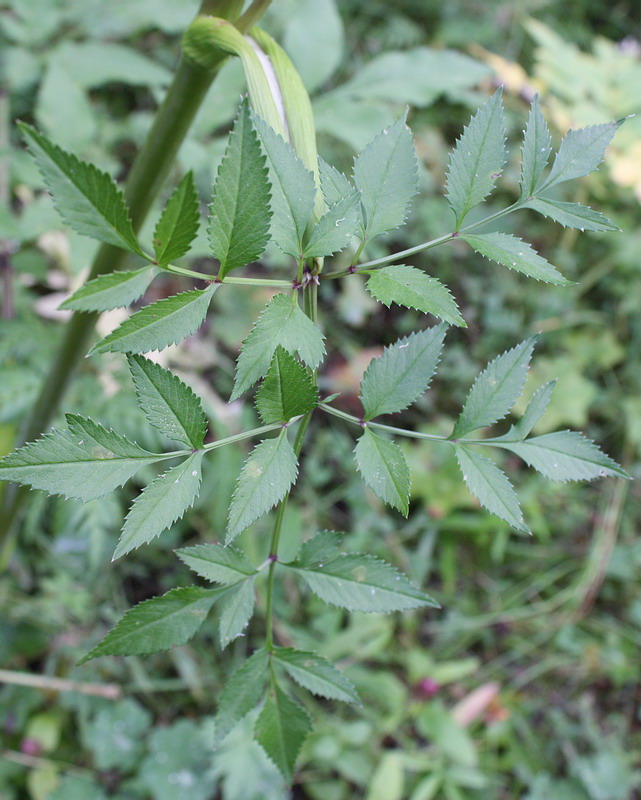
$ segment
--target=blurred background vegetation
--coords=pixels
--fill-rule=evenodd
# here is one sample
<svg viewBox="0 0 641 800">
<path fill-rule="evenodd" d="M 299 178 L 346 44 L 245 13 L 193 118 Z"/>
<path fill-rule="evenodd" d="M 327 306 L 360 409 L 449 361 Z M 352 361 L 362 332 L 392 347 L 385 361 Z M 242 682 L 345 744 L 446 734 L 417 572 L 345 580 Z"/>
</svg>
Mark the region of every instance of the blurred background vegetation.
<svg viewBox="0 0 641 800">
<path fill-rule="evenodd" d="M 447 451 L 414 441 L 403 444 L 415 475 L 409 520 L 385 510 L 353 473 L 351 433 L 335 420 L 319 421 L 285 525 L 289 548 L 325 526 L 346 531 L 350 547 L 382 554 L 407 571 L 441 601 L 444 610 L 383 617 L 331 610 L 284 582 L 277 595 L 278 639 L 338 659 L 365 698 L 362 711 L 310 702 L 318 727 L 303 749 L 294 797 L 320 800 L 497 800 L 628 800 L 641 797 L 641 606 L 638 484 L 608 480 L 589 485 L 553 484 L 509 462 L 535 536 L 524 538 L 478 508 L 468 494 Z M 103 659 L 78 668 L 73 665 L 130 605 L 183 582 L 185 569 L 170 552 L 180 544 L 219 538 L 243 451 L 228 447 L 209 458 L 198 507 L 159 541 L 111 567 L 109 561 L 128 502 L 151 473 L 119 495 L 81 505 L 32 492 L 11 566 L 0 578 L 0 668 L 110 687 L 116 697 L 21 686 L 10 680 L 0 692 L 0 796 L 5 800 L 214 800 L 283 800 L 289 795 L 242 725 L 211 755 L 211 717 L 222 680 L 263 635 L 260 620 L 223 654 L 207 626 L 192 644 L 151 658 Z M 503 82 L 512 155 L 491 205 L 501 209 L 517 196 L 519 139 L 531 97 L 538 91 L 557 142 L 567 129 L 641 112 L 641 7 L 636 0 L 450 0 L 369 0 L 275 0 L 264 26 L 285 44 L 313 95 L 322 156 L 347 170 L 353 153 L 408 105 L 421 167 L 421 190 L 407 227 L 375 246 L 381 252 L 406 247 L 448 231 L 452 221 L 442 193 L 448 151 L 472 112 L 496 85 Z M 123 180 L 176 64 L 180 34 L 196 10 L 196 0 L 6 0 L 1 2 L 2 74 L 0 101 L 0 453 L 7 453 L 44 377 L 66 316 L 56 306 L 84 279 L 96 245 L 63 228 L 35 168 L 17 139 L 12 119 L 32 121 L 59 143 Z M 637 478 L 641 475 L 641 117 L 619 131 L 603 168 L 563 198 L 590 203 L 624 229 L 620 234 L 577 234 L 526 212 L 509 218 L 505 230 L 524 236 L 577 284 L 560 290 L 492 266 L 462 245 L 428 251 L 412 261 L 453 288 L 470 328 L 452 331 L 438 381 L 403 423 L 446 434 L 470 382 L 486 360 L 535 331 L 544 332 L 533 367 L 532 387 L 558 376 L 551 407 L 537 431 L 581 427 Z M 246 400 L 227 405 L 236 352 L 267 295 L 244 291 L 218 293 L 208 323 L 199 335 L 159 356 L 201 394 L 217 436 L 254 424 L 255 411 Z M 323 286 L 322 300 L 330 348 L 321 386 L 351 411 L 363 367 L 381 347 L 421 324 L 419 314 L 376 306 L 357 277 Z M 84 362 L 63 409 L 88 414 L 149 446 L 162 443 L 137 409 L 122 359 L 116 356 Z M 177 161 L 172 184 L 193 168 L 204 205 L 244 83 L 238 64 L 229 63 L 214 86 Z M 260 562 L 266 551 L 266 521 L 245 534 L 243 544 Z M 270 250 L 261 270 L 283 270 L 284 258 Z M 120 312 L 108 312 L 98 322 L 103 335 L 120 321 Z M 208 257 L 203 227 L 190 267 Z M 168 275 L 157 297 L 187 287 Z"/>
</svg>

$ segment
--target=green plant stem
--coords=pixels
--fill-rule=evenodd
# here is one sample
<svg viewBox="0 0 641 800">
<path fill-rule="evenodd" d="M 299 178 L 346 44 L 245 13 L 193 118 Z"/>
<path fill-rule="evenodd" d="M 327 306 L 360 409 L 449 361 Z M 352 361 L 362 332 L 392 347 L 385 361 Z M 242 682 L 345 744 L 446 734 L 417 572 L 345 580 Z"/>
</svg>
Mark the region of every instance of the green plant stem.
<svg viewBox="0 0 641 800">
<path fill-rule="evenodd" d="M 292 289 L 292 282 L 284 280 L 234 277 L 227 276 L 221 280 L 215 275 L 201 273 L 191 270 L 173 265 L 166 265 L 159 268 L 169 272 L 206 281 L 212 281 L 217 282 L 223 285 L 227 284 L 232 285 L 277 288 L 283 288 Z"/>
<path fill-rule="evenodd" d="M 192 61 L 182 57 L 145 142 L 134 162 L 126 183 L 125 190 L 135 231 L 140 228 L 158 192 L 170 170 L 177 152 L 218 71 L 226 56 L 221 51 L 219 62 L 213 69 L 206 70 Z M 52 363 L 42 389 L 20 434 L 17 445 L 32 440 L 47 429 L 72 378 L 80 360 L 85 353 L 97 319 L 98 313 L 75 313 L 66 327 L 62 341 Z M 13 484 L 7 487 L 3 512 L 0 516 L 0 541 L 7 542 L 0 557 L 0 568 L 9 561 L 13 547 L 8 536 L 26 495 L 26 489 Z M 120 268 L 127 254 L 121 249 L 102 244 L 95 258 L 88 279 L 92 279 Z M 225 0 L 203 0 L 200 12 L 224 14 L 238 5 Z M 244 31 L 256 19 L 248 19 L 245 23 L 238 21 L 239 28 Z M 269 3 L 263 1 L 256 10 L 257 14 L 265 11 Z"/>
<path fill-rule="evenodd" d="M 279 505 L 271 538 L 269 555 L 270 561 L 267 580 L 265 617 L 266 623 L 266 649 L 269 654 L 273 651 L 273 600 L 275 577 L 275 569 L 277 561 L 278 547 L 285 513 L 290 495 L 289 490 Z M 313 322 L 317 321 L 317 285 L 312 283 L 303 289 L 304 307 L 305 312 Z M 300 455 L 311 417 L 313 412 L 310 411 L 303 416 L 300 421 L 293 447 L 297 460 Z M 316 383 L 316 376 L 314 372 L 314 383 Z"/>
<path fill-rule="evenodd" d="M 444 243 L 455 240 L 461 235 L 498 219 L 520 208 L 525 201 L 519 200 L 506 208 L 482 219 L 458 231 L 454 231 L 402 251 L 397 252 L 387 256 L 357 265 L 353 265 L 348 268 L 320 275 L 321 279 L 335 279 L 351 274 L 360 274 L 369 270 L 380 268 L 393 262 L 432 248 Z M 355 259 L 360 255 L 361 247 Z"/>
<path fill-rule="evenodd" d="M 202 448 L 206 452 L 216 449 L 223 446 L 241 441 L 261 435 L 265 433 L 273 431 L 282 427 L 282 423 L 276 423 L 267 425 L 227 437 L 206 445 Z"/>
</svg>

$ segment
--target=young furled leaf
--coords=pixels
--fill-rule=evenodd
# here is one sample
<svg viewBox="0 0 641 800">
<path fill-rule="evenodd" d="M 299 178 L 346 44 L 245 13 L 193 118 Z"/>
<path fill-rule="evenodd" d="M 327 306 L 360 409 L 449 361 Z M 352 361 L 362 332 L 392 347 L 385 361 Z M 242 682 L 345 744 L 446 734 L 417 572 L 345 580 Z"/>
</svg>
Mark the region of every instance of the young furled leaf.
<svg viewBox="0 0 641 800">
<path fill-rule="evenodd" d="M 185 564 L 198 575 L 210 581 L 227 585 L 231 585 L 258 573 L 251 564 L 241 552 L 231 547 L 225 547 L 215 544 L 204 544 L 178 550 L 175 552 Z"/>
<path fill-rule="evenodd" d="M 446 186 L 448 201 L 456 216 L 456 230 L 460 229 L 462 222 L 469 211 L 483 201 L 493 189 L 496 181 L 502 171 L 506 156 L 502 100 L 502 91 L 500 87 L 489 100 L 475 114 L 451 153 Z"/>
<path fill-rule="evenodd" d="M 170 264 L 187 253 L 192 242 L 198 231 L 200 215 L 199 210 L 199 201 L 191 170 L 183 178 L 170 197 L 159 219 L 153 234 L 153 242 L 156 259 L 160 265 Z"/>
<path fill-rule="evenodd" d="M 562 141 L 551 170 L 547 178 L 537 190 L 539 194 L 554 186 L 563 182 L 584 176 L 597 169 L 604 157 L 606 148 L 612 139 L 616 131 L 625 120 L 622 119 L 606 123 L 569 131 Z"/>
<path fill-rule="evenodd" d="M 535 197 L 528 201 L 523 207 L 532 209 L 556 221 L 565 227 L 583 230 L 607 232 L 621 230 L 601 213 L 578 203 L 571 203 L 540 197 Z"/>
<path fill-rule="evenodd" d="M 242 468 L 229 510 L 229 517 L 226 535 L 226 544 L 230 542 L 256 520 L 281 501 L 295 481 L 298 473 L 296 456 L 284 428 L 277 437 L 265 440 L 258 444 L 251 453 Z"/>
<path fill-rule="evenodd" d="M 148 543 L 174 524 L 193 504 L 197 497 L 201 480 L 201 465 L 203 452 L 199 451 L 190 456 L 177 466 L 162 474 L 146 487 L 133 503 L 125 520 L 121 535 L 112 560 L 115 560 L 141 545 Z"/>
<path fill-rule="evenodd" d="M 290 353 L 297 353 L 308 366 L 314 369 L 320 364 L 325 352 L 322 334 L 317 326 L 306 316 L 292 297 L 284 294 L 277 294 L 271 299 L 261 314 L 249 335 L 245 339 L 238 359 L 235 382 L 231 400 L 236 399 L 259 379 L 266 375 L 277 347 L 281 346 Z"/>
<path fill-rule="evenodd" d="M 17 124 L 34 158 L 52 196 L 57 210 L 64 222 L 78 232 L 114 246 L 142 255 L 131 221 L 124 196 L 108 174 L 64 151 L 35 129 L 24 123 Z"/>
<path fill-rule="evenodd" d="M 456 303 L 448 288 L 436 279 L 428 276 L 421 270 L 405 265 L 397 265 L 371 271 L 366 287 L 374 297 L 388 307 L 393 303 L 409 308 L 413 308 L 424 313 L 430 313 L 453 325 L 466 327 L 466 323 L 460 313 Z"/>
<path fill-rule="evenodd" d="M 426 390 L 437 367 L 447 326 L 443 323 L 435 327 L 411 334 L 386 348 L 380 357 L 372 359 L 363 377 L 361 384 L 360 398 L 364 408 L 366 421 L 384 413 L 395 413 L 408 407 Z"/>
<path fill-rule="evenodd" d="M 472 448 L 461 445 L 456 445 L 456 455 L 463 478 L 471 494 L 478 499 L 482 506 L 492 513 L 509 523 L 514 528 L 523 532 L 530 533 L 524 522 L 518 499 L 510 482 L 503 472 L 489 459 L 476 453 Z"/>
<path fill-rule="evenodd" d="M 454 427 L 451 437 L 457 439 L 474 430 L 491 425 L 505 416 L 513 406 L 523 390 L 529 365 L 537 337 L 532 337 L 495 358 L 477 377 L 467 397 L 462 411 Z"/>
<path fill-rule="evenodd" d="M 406 517 L 409 509 L 410 474 L 406 459 L 401 450 L 396 444 L 373 433 L 370 429 L 366 428 L 357 443 L 354 451 L 358 470 L 366 484 L 385 502 L 393 506 Z"/>
<path fill-rule="evenodd" d="M 319 168 L 322 192 L 327 205 L 331 207 L 340 201 L 346 199 L 354 194 L 355 188 L 351 183 L 348 178 L 319 156 Z"/>
<path fill-rule="evenodd" d="M 174 374 L 148 359 L 138 355 L 128 355 L 128 362 L 139 404 L 150 424 L 168 438 L 182 443 L 194 449 L 202 447 L 207 426 L 207 421 L 200 400 L 191 389 Z"/>
<path fill-rule="evenodd" d="M 535 391 L 522 417 L 502 436 L 496 437 L 491 441 L 519 441 L 525 439 L 530 433 L 545 412 L 549 403 L 552 391 L 556 383 L 556 379 L 545 384 Z"/>
<path fill-rule="evenodd" d="M 106 495 L 129 480 L 141 467 L 172 457 L 176 455 L 150 453 L 124 437 L 103 427 L 90 419 L 68 413 L 66 417 L 69 428 L 65 430 L 56 430 L 22 447 L 0 460 L 0 479 L 28 485 L 52 494 L 59 494 L 85 502 Z"/>
<path fill-rule="evenodd" d="M 247 100 L 244 99 L 230 136 L 226 151 L 219 168 L 214 186 L 209 225 L 209 239 L 212 252 L 220 262 L 219 275 L 221 279 L 232 270 L 257 260 L 262 254 L 268 242 L 271 216 L 270 205 L 270 187 L 267 167 L 258 136 L 252 124 Z"/>
<path fill-rule="evenodd" d="M 360 554 L 344 554 L 319 564 L 302 567 L 297 562 L 286 566 L 295 570 L 305 581 L 313 592 L 326 602 L 352 611 L 373 612 L 386 612 L 399 611 L 428 606 L 439 607 L 435 601 L 415 586 L 402 574 L 389 564 L 370 555 Z"/>
<path fill-rule="evenodd" d="M 209 304 L 219 284 L 213 284 L 204 290 L 193 290 L 163 299 L 144 307 L 120 325 L 117 329 L 94 345 L 89 352 L 89 356 L 108 352 L 144 353 L 156 350 L 161 350 L 190 336 L 200 327 L 206 316 Z"/>
<path fill-rule="evenodd" d="M 552 147 L 552 142 L 547 124 L 541 112 L 538 95 L 535 95 L 531 104 L 524 136 L 522 151 L 520 187 L 522 200 L 534 194 L 543 172 L 547 164 Z"/>
<path fill-rule="evenodd" d="M 99 312 L 127 306 L 142 296 L 152 281 L 161 272 L 157 267 L 148 266 L 134 271 L 119 271 L 102 275 L 86 283 L 59 305 L 61 309 L 76 311 Z"/>
<path fill-rule="evenodd" d="M 498 445 L 515 453 L 529 465 L 551 480 L 560 482 L 586 480 L 609 476 L 623 478 L 631 477 L 617 463 L 602 452 L 595 444 L 580 433 L 566 430 L 535 437 L 519 442 L 502 442 Z"/>
<path fill-rule="evenodd" d="M 232 641 L 242 634 L 253 614 L 255 603 L 255 576 L 243 581 L 232 587 L 222 604 L 222 609 L 219 624 L 219 631 L 220 643 L 222 650 Z"/>
<path fill-rule="evenodd" d="M 273 660 L 282 666 L 289 675 L 301 686 L 316 695 L 329 699 L 360 705 L 359 697 L 352 683 L 327 660 L 313 653 L 298 650 L 288 647 L 276 647 L 273 653 Z"/>
<path fill-rule="evenodd" d="M 215 720 L 215 740 L 216 744 L 220 743 L 242 718 L 246 716 L 258 703 L 262 697 L 268 668 L 268 655 L 264 649 L 259 649 L 242 664 L 226 683 L 220 698 L 218 711 Z"/>
<path fill-rule="evenodd" d="M 418 166 L 411 133 L 406 124 L 407 112 L 392 125 L 384 130 L 361 151 L 354 163 L 354 180 L 357 188 L 360 192 L 363 211 L 363 224 L 362 237 L 364 241 L 398 227 L 404 224 L 412 198 L 416 195 L 417 186 Z"/>
<path fill-rule="evenodd" d="M 267 155 L 272 193 L 272 237 L 280 249 L 285 253 L 297 258 L 303 253 L 303 238 L 315 204 L 317 190 L 313 174 L 296 155 L 292 147 L 261 118 L 253 114 L 252 119 Z"/>
<path fill-rule="evenodd" d="M 315 408 L 318 403 L 318 391 L 305 368 L 280 345 L 277 348 L 267 375 L 256 396 L 256 407 L 264 423 L 286 422 Z"/>
<path fill-rule="evenodd" d="M 503 233 L 496 232 L 485 234 L 461 234 L 461 238 L 465 240 L 474 250 L 487 258 L 509 268 L 520 272 L 535 279 L 558 285 L 569 285 L 569 281 L 553 266 L 544 258 L 535 252 L 531 246 L 517 237 Z"/>
<path fill-rule="evenodd" d="M 304 246 L 304 256 L 308 258 L 329 256 L 343 249 L 348 245 L 356 231 L 359 220 L 359 196 L 357 192 L 353 192 L 349 197 L 340 200 L 331 206 L 314 226 Z"/>
<path fill-rule="evenodd" d="M 79 665 L 103 655 L 140 655 L 158 652 L 186 643 L 196 632 L 203 622 L 212 605 L 227 592 L 227 588 L 207 589 L 191 586 L 171 590 L 162 596 L 143 601 L 128 611 L 116 625 L 94 649 L 80 660 Z"/>
<path fill-rule="evenodd" d="M 288 698 L 280 688 L 274 683 L 264 706 L 256 722 L 254 733 L 255 738 L 287 781 L 291 783 L 296 762 L 301 747 L 312 728 L 310 717 L 302 707 Z"/>
</svg>

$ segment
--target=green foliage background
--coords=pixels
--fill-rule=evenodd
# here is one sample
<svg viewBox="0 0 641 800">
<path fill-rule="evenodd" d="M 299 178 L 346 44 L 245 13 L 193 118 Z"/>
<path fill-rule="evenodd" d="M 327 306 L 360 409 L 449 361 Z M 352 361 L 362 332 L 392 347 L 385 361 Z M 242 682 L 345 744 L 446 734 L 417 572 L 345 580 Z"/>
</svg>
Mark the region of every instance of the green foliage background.
<svg viewBox="0 0 641 800">
<path fill-rule="evenodd" d="M 387 617 L 331 610 L 284 581 L 276 598 L 280 638 L 340 662 L 364 699 L 362 710 L 314 702 L 317 728 L 304 747 L 294 794 L 296 798 L 399 800 L 524 798 L 530 800 L 629 800 L 639 790 L 641 604 L 637 485 L 609 480 L 589 485 L 554 485 L 512 464 L 533 537 L 520 536 L 473 504 L 448 453 L 424 443 L 402 443 L 414 475 L 411 512 L 407 522 L 364 491 L 352 465 L 352 439 L 341 425 L 325 424 L 311 450 L 284 527 L 290 552 L 314 529 L 347 529 L 350 548 L 387 557 L 436 595 L 444 608 Z M 178 798 L 237 800 L 288 797 L 281 780 L 251 741 L 249 724 L 238 727 L 212 757 L 212 716 L 222 679 L 251 651 L 253 628 L 220 656 L 213 624 L 194 643 L 151 658 L 104 659 L 76 668 L 76 662 L 130 605 L 179 585 L 186 573 L 170 552 L 176 547 L 220 538 L 243 451 L 228 447 L 209 456 L 196 509 L 160 540 L 112 568 L 109 563 L 127 503 L 114 496 L 84 504 L 32 492 L 13 568 L 0 579 L 0 667 L 123 687 L 120 700 L 7 685 L 0 695 L 0 797 L 40 800 Z M 448 151 L 471 113 L 505 77 L 505 64 L 487 60 L 477 46 L 523 66 L 527 78 L 506 88 L 506 116 L 513 159 L 492 203 L 502 209 L 518 194 L 517 143 L 535 89 L 550 120 L 583 125 L 638 112 L 640 14 L 634 2 L 508 3 L 357 2 L 353 0 L 276 0 L 265 27 L 287 46 L 313 97 L 322 156 L 348 170 L 352 155 L 408 105 L 420 162 L 420 192 L 406 227 L 372 247 L 372 257 L 437 236 L 452 224 L 443 189 Z M 175 63 L 179 37 L 197 4 L 152 0 L 109 3 L 17 0 L 0 4 L 4 95 L 0 99 L 0 255 L 12 265 L 11 293 L 4 282 L 0 326 L 0 453 L 10 451 L 21 420 L 33 401 L 59 338 L 59 302 L 81 282 L 96 245 L 62 227 L 33 163 L 18 142 L 12 118 L 35 123 L 55 141 L 122 179 L 144 136 Z M 486 262 L 463 245 L 421 254 L 412 261 L 452 287 L 470 329 L 452 331 L 439 379 L 413 410 L 404 412 L 406 425 L 447 433 L 475 375 L 486 361 L 536 331 L 543 331 L 529 389 L 558 377 L 549 412 L 537 434 L 561 427 L 582 428 L 638 478 L 641 471 L 639 204 L 633 180 L 621 179 L 622 158 L 633 176 L 639 125 L 634 119 L 613 148 L 618 159 L 572 188 L 565 200 L 591 202 L 625 232 L 577 235 L 533 215 L 511 217 L 504 230 L 526 238 L 577 285 L 558 287 L 537 284 Z M 268 294 L 220 292 L 203 334 L 163 353 L 166 362 L 198 392 L 218 437 L 258 424 L 254 409 L 240 400 L 227 407 L 237 349 Z M 360 373 L 378 349 L 415 329 L 419 313 L 377 307 L 359 280 L 326 283 L 322 302 L 333 310 L 323 393 L 342 392 L 346 410 L 356 410 Z M 138 409 L 123 359 L 82 365 L 64 410 L 90 415 L 152 449 L 167 445 Z M 229 63 L 202 110 L 156 213 L 186 169 L 193 169 L 200 198 L 207 199 L 243 85 L 239 64 Z M 260 561 L 268 529 L 264 520 L 242 536 L 243 547 Z M 205 229 L 201 227 L 192 269 L 209 255 Z M 167 276 L 153 300 L 189 287 Z M 110 311 L 102 335 L 118 322 Z M 270 263 L 283 262 L 273 247 Z"/>
</svg>

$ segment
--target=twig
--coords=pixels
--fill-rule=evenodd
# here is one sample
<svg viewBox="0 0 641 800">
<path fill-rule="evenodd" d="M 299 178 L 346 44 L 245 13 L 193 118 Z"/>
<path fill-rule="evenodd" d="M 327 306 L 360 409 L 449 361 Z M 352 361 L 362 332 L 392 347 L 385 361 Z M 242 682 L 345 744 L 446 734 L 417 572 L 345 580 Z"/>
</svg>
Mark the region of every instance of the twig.
<svg viewBox="0 0 641 800">
<path fill-rule="evenodd" d="M 68 692 L 74 692 L 116 700 L 122 696 L 122 689 L 117 684 L 95 684 L 23 672 L 6 670 L 0 670 L 0 683 L 4 683 L 25 686 L 40 689 L 45 691 Z"/>
</svg>

